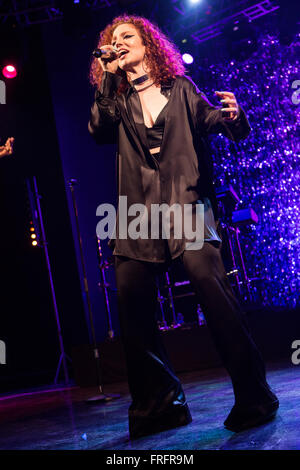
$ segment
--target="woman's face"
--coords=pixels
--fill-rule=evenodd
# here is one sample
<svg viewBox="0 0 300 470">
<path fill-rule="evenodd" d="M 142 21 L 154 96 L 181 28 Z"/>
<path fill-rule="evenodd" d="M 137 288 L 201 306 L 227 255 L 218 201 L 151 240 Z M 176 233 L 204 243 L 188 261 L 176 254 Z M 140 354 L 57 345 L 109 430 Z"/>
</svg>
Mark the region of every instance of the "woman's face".
<svg viewBox="0 0 300 470">
<path fill-rule="evenodd" d="M 127 71 L 131 71 L 135 67 L 142 64 L 144 58 L 145 52 L 145 47 L 139 34 L 137 29 L 131 24 L 124 23 L 116 27 L 116 29 L 114 30 L 111 44 L 119 51 L 126 50 L 119 58 L 119 66 L 122 70 Z"/>
</svg>

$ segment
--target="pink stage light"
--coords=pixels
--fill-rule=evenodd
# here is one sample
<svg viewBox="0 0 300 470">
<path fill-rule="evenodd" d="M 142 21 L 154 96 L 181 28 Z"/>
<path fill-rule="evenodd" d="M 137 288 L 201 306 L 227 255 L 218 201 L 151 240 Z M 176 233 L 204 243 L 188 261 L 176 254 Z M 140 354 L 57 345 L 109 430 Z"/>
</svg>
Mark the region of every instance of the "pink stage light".
<svg viewBox="0 0 300 470">
<path fill-rule="evenodd" d="M 11 65 L 6 65 L 3 69 L 2 71 L 3 75 L 7 78 L 15 78 L 17 74 L 17 70 L 16 70 L 15 66 Z"/>
</svg>

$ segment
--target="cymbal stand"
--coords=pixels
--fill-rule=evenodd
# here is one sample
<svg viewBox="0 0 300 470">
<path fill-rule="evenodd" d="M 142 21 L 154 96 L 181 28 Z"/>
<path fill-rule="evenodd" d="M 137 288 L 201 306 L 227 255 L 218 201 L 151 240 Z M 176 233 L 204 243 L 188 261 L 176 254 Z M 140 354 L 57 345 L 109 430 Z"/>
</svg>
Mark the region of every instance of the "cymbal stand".
<svg viewBox="0 0 300 470">
<path fill-rule="evenodd" d="M 231 226 L 227 223 L 221 223 L 221 227 L 225 230 L 231 258 L 233 268 L 228 275 L 233 275 L 235 279 L 235 284 L 238 290 L 238 294 L 242 299 L 242 290 L 241 285 L 242 281 L 240 279 L 239 273 L 239 269 L 237 265 L 233 247 L 235 234 L 235 228 Z"/>
<path fill-rule="evenodd" d="M 168 290 L 168 297 L 167 297 L 170 309 L 172 313 L 173 321 L 171 325 L 171 328 L 177 328 L 181 325 L 178 322 L 175 309 L 173 296 L 172 289 L 172 285 L 170 281 L 169 273 L 167 270 L 165 274 L 166 282 L 166 286 Z"/>
<path fill-rule="evenodd" d="M 161 316 L 161 320 L 158 321 L 159 327 L 160 330 L 165 331 L 169 329 L 169 326 L 168 326 L 165 318 L 164 309 L 163 305 L 165 300 L 164 296 L 162 296 L 160 290 L 158 286 L 157 287 L 157 293 L 158 297 L 157 298 L 160 308 Z"/>
<path fill-rule="evenodd" d="M 247 292 L 246 297 L 248 297 L 249 301 L 253 300 L 252 294 L 250 288 L 250 281 L 248 277 L 245 265 L 239 238 L 239 235 L 240 231 L 238 227 L 236 227 L 235 232 L 235 237 L 239 255 L 240 261 L 242 267 L 242 271 L 244 280 L 244 285 L 246 286 L 246 290 Z"/>
<path fill-rule="evenodd" d="M 100 277 L 101 281 L 98 285 L 102 288 L 103 295 L 105 300 L 105 308 L 108 326 L 108 336 L 110 339 L 114 338 L 114 333 L 112 325 L 111 312 L 110 308 L 109 295 L 108 289 L 110 286 L 106 280 L 105 270 L 109 267 L 108 263 L 104 261 L 100 238 L 96 237 L 97 251 L 98 264 L 100 273 Z"/>
</svg>

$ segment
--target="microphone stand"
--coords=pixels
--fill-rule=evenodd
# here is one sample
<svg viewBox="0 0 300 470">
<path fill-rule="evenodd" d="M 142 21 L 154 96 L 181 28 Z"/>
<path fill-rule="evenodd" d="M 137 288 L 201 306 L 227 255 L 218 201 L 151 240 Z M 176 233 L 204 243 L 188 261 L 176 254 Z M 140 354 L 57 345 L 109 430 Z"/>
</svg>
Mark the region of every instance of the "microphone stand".
<svg viewBox="0 0 300 470">
<path fill-rule="evenodd" d="M 72 178 L 68 181 L 71 194 L 73 207 L 75 219 L 77 236 L 79 246 L 81 266 L 82 267 L 83 279 L 84 290 L 87 304 L 90 325 L 92 336 L 92 344 L 95 362 L 97 382 L 97 387 L 100 393 L 85 400 L 88 403 L 102 402 L 106 402 L 119 397 L 119 395 L 108 395 L 103 393 L 102 381 L 101 377 L 100 364 L 100 355 L 96 339 L 95 329 L 90 297 L 87 278 L 83 250 L 82 241 L 79 224 L 78 212 L 75 195 L 74 186 L 77 185 L 77 180 Z"/>
<path fill-rule="evenodd" d="M 38 231 L 40 232 L 39 239 L 40 245 L 43 247 L 45 256 L 49 282 L 51 292 L 53 307 L 55 315 L 60 352 L 60 356 L 54 381 L 54 384 L 57 385 L 61 366 L 63 367 L 64 381 L 65 385 L 67 386 L 71 385 L 67 364 L 68 359 L 71 363 L 71 359 L 67 356 L 65 352 L 62 334 L 60 318 L 57 303 L 55 290 L 48 248 L 48 244 L 44 225 L 41 204 L 40 205 L 41 196 L 38 190 L 37 181 L 35 175 L 32 178 L 32 185 L 29 178 L 26 179 L 27 191 L 32 214 L 32 220 L 35 220 L 38 227 Z"/>
</svg>

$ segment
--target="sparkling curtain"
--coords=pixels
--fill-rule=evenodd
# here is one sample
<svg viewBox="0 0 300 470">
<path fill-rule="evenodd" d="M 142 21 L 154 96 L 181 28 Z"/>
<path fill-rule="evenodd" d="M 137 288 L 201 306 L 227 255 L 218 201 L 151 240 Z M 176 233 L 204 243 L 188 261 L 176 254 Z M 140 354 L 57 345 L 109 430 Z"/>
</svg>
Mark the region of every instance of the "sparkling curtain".
<svg viewBox="0 0 300 470">
<path fill-rule="evenodd" d="M 259 216 L 258 224 L 249 226 L 241 235 L 241 241 L 249 278 L 258 278 L 262 283 L 253 282 L 252 289 L 259 289 L 263 287 L 263 304 L 290 307 L 295 307 L 299 302 L 299 167 L 300 142 L 299 127 L 300 104 L 292 85 L 296 80 L 300 80 L 299 53 L 299 40 L 288 46 L 282 46 L 277 38 L 267 35 L 259 38 L 257 50 L 247 60 L 240 62 L 235 60 L 218 62 L 199 69 L 199 75 L 193 73 L 193 79 L 215 105 L 217 100 L 213 97 L 214 90 L 234 92 L 238 101 L 245 110 L 253 131 L 246 140 L 236 145 L 222 136 L 214 136 L 211 140 L 213 156 L 216 187 L 230 182 L 237 191 L 242 201 L 238 208 L 252 207 Z"/>
</svg>

